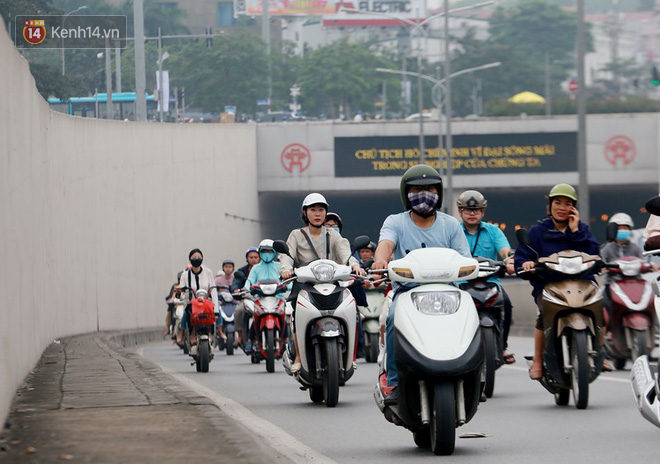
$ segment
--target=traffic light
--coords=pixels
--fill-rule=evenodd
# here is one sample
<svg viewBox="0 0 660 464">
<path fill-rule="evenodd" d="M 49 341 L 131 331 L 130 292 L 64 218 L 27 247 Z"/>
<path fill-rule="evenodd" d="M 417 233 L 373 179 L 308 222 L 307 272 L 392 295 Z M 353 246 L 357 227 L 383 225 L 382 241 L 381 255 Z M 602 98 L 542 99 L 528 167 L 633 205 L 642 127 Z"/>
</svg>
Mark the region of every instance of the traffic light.
<svg viewBox="0 0 660 464">
<path fill-rule="evenodd" d="M 656 66 L 653 66 L 651 70 L 651 82 L 653 86 L 659 86 L 660 84 L 660 75 Z"/>
</svg>

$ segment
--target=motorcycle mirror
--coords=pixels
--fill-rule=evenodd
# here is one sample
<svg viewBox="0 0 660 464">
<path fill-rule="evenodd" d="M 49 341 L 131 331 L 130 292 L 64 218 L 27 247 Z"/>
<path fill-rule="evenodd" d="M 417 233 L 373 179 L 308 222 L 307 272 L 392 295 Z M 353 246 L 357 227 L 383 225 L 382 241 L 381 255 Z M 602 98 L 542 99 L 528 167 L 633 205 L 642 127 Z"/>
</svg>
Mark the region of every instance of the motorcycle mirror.
<svg viewBox="0 0 660 464">
<path fill-rule="evenodd" d="M 645 203 L 645 207 L 648 212 L 653 215 L 660 216 L 660 196 L 656 196 L 651 198 Z"/>
<path fill-rule="evenodd" d="M 516 231 L 516 237 L 518 241 L 519 245 L 527 248 L 532 251 L 536 255 L 538 260 L 538 254 L 531 246 L 531 242 L 529 236 L 529 234 L 527 230 L 523 228 L 521 228 Z"/>
<path fill-rule="evenodd" d="M 273 248 L 274 248 L 276 252 L 290 256 L 289 253 L 288 245 L 284 241 L 280 240 L 275 240 L 273 243 Z"/>
<path fill-rule="evenodd" d="M 610 242 L 614 241 L 616 238 L 618 229 L 618 225 L 615 223 L 608 223 L 607 227 L 606 228 L 606 239 L 609 243 Z"/>
<path fill-rule="evenodd" d="M 518 241 L 519 245 L 527 247 L 531 245 L 528 232 L 525 228 L 521 228 L 516 231 L 516 237 Z"/>
<path fill-rule="evenodd" d="M 362 235 L 355 238 L 352 245 L 352 250 L 354 251 L 368 246 L 370 242 L 370 238 L 366 235 Z"/>
</svg>

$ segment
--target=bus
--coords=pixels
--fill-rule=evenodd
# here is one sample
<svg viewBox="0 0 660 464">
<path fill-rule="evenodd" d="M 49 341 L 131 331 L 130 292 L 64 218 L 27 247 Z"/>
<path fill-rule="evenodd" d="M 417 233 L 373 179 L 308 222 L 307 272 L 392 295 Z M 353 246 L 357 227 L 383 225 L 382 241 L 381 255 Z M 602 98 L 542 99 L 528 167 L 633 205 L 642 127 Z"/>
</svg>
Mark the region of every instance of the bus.
<svg viewBox="0 0 660 464">
<path fill-rule="evenodd" d="M 76 116 L 97 118 L 102 117 L 107 117 L 107 93 L 99 93 L 88 97 L 72 97 L 67 100 L 62 100 L 55 98 L 49 98 L 48 103 L 53 110 L 63 113 Z M 135 108 L 136 92 L 112 93 L 112 101 L 115 119 L 126 120 L 135 120 Z M 157 115 L 157 102 L 153 95 L 146 95 L 147 111 L 147 119 L 154 119 Z"/>
</svg>

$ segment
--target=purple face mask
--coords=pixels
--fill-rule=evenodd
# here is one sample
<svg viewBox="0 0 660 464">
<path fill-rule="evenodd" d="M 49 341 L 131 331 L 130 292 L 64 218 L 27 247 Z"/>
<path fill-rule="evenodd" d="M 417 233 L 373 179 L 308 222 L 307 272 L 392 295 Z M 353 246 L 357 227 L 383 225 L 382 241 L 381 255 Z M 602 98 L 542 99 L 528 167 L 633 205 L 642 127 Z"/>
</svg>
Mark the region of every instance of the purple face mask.
<svg viewBox="0 0 660 464">
<path fill-rule="evenodd" d="M 426 190 L 413 192 L 413 191 L 408 192 L 408 199 L 410 202 L 412 209 L 421 216 L 426 217 L 435 211 L 439 198 L 438 194 Z"/>
</svg>

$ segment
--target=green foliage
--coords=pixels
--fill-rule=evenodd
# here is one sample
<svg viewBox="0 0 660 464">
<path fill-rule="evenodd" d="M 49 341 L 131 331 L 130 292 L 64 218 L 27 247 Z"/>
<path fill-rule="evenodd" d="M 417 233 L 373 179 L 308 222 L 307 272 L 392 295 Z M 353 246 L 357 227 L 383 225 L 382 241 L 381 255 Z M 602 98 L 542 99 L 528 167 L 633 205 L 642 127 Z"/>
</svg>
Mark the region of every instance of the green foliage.
<svg viewBox="0 0 660 464">
<path fill-rule="evenodd" d="M 625 100 L 615 99 L 599 99 L 591 97 L 587 101 L 587 112 L 595 114 L 606 113 L 621 113 L 654 112 L 660 111 L 660 101 L 655 100 L 643 97 L 632 97 Z M 495 100 L 485 104 L 485 112 L 486 116 L 518 116 L 524 113 L 531 116 L 545 114 L 545 104 L 516 104 L 503 100 Z M 556 100 L 552 100 L 552 110 L 553 114 L 576 114 L 576 103 L 574 99 L 562 98 Z"/>
<path fill-rule="evenodd" d="M 341 40 L 333 44 L 310 51 L 305 55 L 298 81 L 306 110 L 316 114 L 325 114 L 333 118 L 338 116 L 340 107 L 346 115 L 354 114 L 359 110 L 370 113 L 375 109 L 374 103 L 380 100 L 379 92 L 382 76 L 374 70 L 379 67 L 393 67 L 390 62 L 371 53 L 365 44 L 350 44 L 345 40 Z"/>
<path fill-rule="evenodd" d="M 185 87 L 186 106 L 208 112 L 222 112 L 225 105 L 235 105 L 240 113 L 252 113 L 256 111 L 256 100 L 265 98 L 267 91 L 267 62 L 264 43 L 242 28 L 236 28 L 232 33 L 214 38 L 213 46 L 209 48 L 203 43 L 192 43 L 182 46 L 181 53 L 173 54 L 167 61 L 170 72 L 170 87 Z"/>
</svg>

